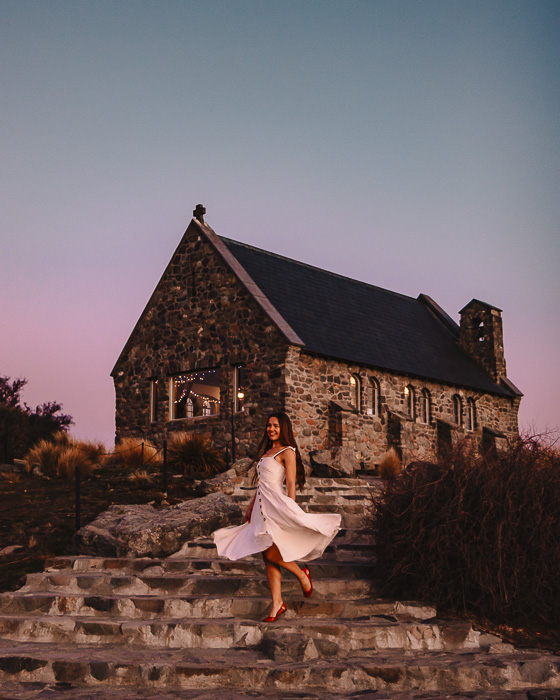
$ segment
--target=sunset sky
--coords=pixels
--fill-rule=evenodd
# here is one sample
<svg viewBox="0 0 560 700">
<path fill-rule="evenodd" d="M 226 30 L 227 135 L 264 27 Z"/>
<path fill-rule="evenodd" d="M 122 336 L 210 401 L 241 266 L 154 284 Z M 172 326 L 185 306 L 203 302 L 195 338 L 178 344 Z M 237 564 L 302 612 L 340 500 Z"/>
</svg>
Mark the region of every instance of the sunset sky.
<svg viewBox="0 0 560 700">
<path fill-rule="evenodd" d="M 560 427 L 560 3 L 556 0 L 203 0 L 0 0 L 0 234 L 1 240 L 0 375 L 29 379 L 23 398 L 31 405 L 56 399 L 75 418 L 74 435 L 111 444 L 114 436 L 114 395 L 110 371 L 200 201 L 207 207 L 206 219 L 216 233 L 410 296 L 429 294 L 457 321 L 459 310 L 474 297 L 502 308 L 508 377 L 524 392 L 520 414 L 522 429 L 539 432 Z"/>
</svg>

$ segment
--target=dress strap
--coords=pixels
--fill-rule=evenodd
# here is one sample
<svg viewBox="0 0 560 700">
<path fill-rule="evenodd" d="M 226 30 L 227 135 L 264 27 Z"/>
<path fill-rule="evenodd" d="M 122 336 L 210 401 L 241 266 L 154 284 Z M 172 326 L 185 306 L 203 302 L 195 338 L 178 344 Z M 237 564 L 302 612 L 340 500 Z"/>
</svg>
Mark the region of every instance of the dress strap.
<svg viewBox="0 0 560 700">
<path fill-rule="evenodd" d="M 295 448 L 292 446 L 288 446 L 284 447 L 278 452 L 271 456 L 274 458 L 283 452 L 287 449 L 292 449 L 295 453 Z"/>
</svg>

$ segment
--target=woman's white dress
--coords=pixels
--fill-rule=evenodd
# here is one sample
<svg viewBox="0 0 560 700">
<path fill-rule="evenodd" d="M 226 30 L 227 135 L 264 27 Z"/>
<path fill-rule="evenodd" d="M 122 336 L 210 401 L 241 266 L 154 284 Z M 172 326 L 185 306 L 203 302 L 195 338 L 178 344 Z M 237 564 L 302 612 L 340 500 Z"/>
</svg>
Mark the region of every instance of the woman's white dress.
<svg viewBox="0 0 560 700">
<path fill-rule="evenodd" d="M 234 560 L 268 549 L 272 544 L 276 544 L 284 561 L 311 560 L 320 556 L 340 529 L 341 516 L 337 514 L 313 514 L 303 511 L 284 491 L 285 470 L 283 465 L 274 458 L 286 449 L 295 449 L 285 447 L 273 455 L 261 458 L 257 466 L 258 481 L 255 501 L 251 516 L 250 522 L 242 525 L 223 528 L 214 532 L 214 539 L 219 555 Z"/>
</svg>

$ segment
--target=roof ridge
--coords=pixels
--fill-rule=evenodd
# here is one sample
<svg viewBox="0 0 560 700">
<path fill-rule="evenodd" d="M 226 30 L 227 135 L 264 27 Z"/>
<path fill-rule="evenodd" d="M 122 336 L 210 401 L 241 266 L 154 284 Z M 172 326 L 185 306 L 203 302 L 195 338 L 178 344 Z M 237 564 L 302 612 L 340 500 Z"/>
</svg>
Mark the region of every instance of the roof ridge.
<svg viewBox="0 0 560 700">
<path fill-rule="evenodd" d="M 304 262 L 248 244 L 223 236 L 217 236 L 225 242 L 229 242 L 260 253 L 264 253 L 270 256 L 314 270 L 321 272 L 334 277 L 356 283 L 371 288 L 377 289 L 411 301 L 418 301 L 418 298 L 398 292 L 376 285 L 344 275 Z"/>
</svg>

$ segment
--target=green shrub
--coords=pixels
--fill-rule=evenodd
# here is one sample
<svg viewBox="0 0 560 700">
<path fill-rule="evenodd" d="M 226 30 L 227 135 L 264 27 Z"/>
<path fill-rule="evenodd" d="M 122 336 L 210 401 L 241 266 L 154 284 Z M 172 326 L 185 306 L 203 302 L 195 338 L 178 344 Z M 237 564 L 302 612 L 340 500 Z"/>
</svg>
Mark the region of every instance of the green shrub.
<svg viewBox="0 0 560 700">
<path fill-rule="evenodd" d="M 208 439 L 196 433 L 190 434 L 185 432 L 175 433 L 171 436 L 168 449 L 170 460 L 183 471 L 184 475 L 194 476 L 206 478 L 222 472 L 225 467 L 225 463 L 221 455 Z"/>
<path fill-rule="evenodd" d="M 430 600 L 443 607 L 468 610 L 498 621 L 539 621 L 547 625 L 560 625 L 560 453 L 535 439 L 525 439 L 514 443 L 503 453 L 481 456 L 465 445 L 459 445 L 443 463 L 418 462 L 411 465 L 395 480 L 386 482 L 383 495 L 375 507 L 376 552 L 386 594 Z"/>
<path fill-rule="evenodd" d="M 62 430 L 48 440 L 42 440 L 34 447 L 29 450 L 25 458 L 25 468 L 28 472 L 37 467 L 44 476 L 53 476 L 61 478 L 73 478 L 77 465 L 79 465 L 83 474 L 90 474 L 100 463 L 105 449 L 101 443 L 94 443 L 76 440 L 71 438 Z"/>
<path fill-rule="evenodd" d="M 130 472 L 141 469 L 147 465 L 151 466 L 158 464 L 162 461 L 162 454 L 149 440 L 138 438 L 124 438 L 115 446 L 113 454 L 108 459 L 109 464 L 123 471 Z"/>
</svg>

